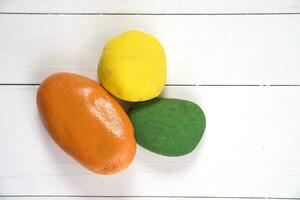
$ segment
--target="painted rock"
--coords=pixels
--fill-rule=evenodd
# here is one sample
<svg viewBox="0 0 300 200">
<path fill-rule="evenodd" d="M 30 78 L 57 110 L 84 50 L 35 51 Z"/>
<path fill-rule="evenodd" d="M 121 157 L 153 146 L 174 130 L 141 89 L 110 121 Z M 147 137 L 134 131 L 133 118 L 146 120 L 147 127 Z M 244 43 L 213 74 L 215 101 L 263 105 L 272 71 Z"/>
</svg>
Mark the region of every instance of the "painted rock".
<svg viewBox="0 0 300 200">
<path fill-rule="evenodd" d="M 112 174 L 120 171 L 128 166 L 132 161 L 135 155 L 136 147 L 132 125 L 127 115 L 120 105 L 99 85 L 94 81 L 79 75 L 68 73 L 59 73 L 51 76 L 44 80 L 38 90 L 37 97 L 37 102 L 40 115 L 50 135 L 61 148 L 84 166 L 95 173 L 104 174 Z"/>
<path fill-rule="evenodd" d="M 192 152 L 196 147 L 200 141 L 205 129 L 206 123 L 205 115 L 199 106 L 189 101 L 176 99 L 157 98 L 149 101 L 136 104 L 133 108 L 131 108 L 128 114 L 134 126 L 136 141 L 143 147 L 153 152 L 167 156 L 181 156 Z"/>
<path fill-rule="evenodd" d="M 99 79 L 101 83 L 110 93 L 123 100 L 134 102 L 148 100 L 158 96 L 162 91 L 164 87 L 166 79 L 166 59 L 164 50 L 159 41 L 150 35 L 139 31 L 128 31 L 117 37 L 113 38 L 107 42 L 104 48 L 99 62 L 98 71 Z"/>
</svg>

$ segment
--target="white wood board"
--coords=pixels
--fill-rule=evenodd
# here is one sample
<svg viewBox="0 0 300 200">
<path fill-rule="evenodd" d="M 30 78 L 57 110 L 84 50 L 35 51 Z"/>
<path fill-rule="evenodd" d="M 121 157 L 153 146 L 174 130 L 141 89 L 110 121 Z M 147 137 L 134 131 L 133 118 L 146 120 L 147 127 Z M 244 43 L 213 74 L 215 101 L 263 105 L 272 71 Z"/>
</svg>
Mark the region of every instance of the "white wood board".
<svg viewBox="0 0 300 200">
<path fill-rule="evenodd" d="M 0 86 L 0 97 L 0 195 L 71 195 L 132 196 L 202 196 L 225 197 L 269 197 L 300 198 L 300 121 L 300 87 L 167 87 L 163 96 L 188 99 L 196 102 L 203 108 L 207 118 L 207 128 L 204 136 L 196 151 L 186 156 L 178 158 L 170 158 L 156 155 L 139 147 L 134 161 L 130 167 L 122 173 L 112 176 L 104 176 L 93 174 L 82 167 L 62 151 L 48 136 L 39 119 L 35 103 L 36 87 L 30 86 Z"/>
<path fill-rule="evenodd" d="M 97 79 L 97 66 L 99 57 L 106 40 L 129 29 L 139 29 L 154 34 L 160 39 L 166 50 L 168 67 L 168 83 L 175 84 L 300 84 L 300 59 L 299 55 L 300 49 L 300 15 L 240 16 L 78 16 L 46 15 L 0 15 L 0 83 L 38 83 L 49 74 L 60 71 L 76 72 Z"/>
<path fill-rule="evenodd" d="M 300 2 L 296 0 L 228 0 L 224 1 L 220 0 L 141 0 L 84 0 L 86 1 L 78 0 L 46 0 L 42 1 L 38 0 L 1 0 L 0 7 L 0 12 L 43 12 L 50 13 L 48 12 L 61 13 L 157 13 L 225 13 L 283 13 L 300 12 Z"/>
</svg>

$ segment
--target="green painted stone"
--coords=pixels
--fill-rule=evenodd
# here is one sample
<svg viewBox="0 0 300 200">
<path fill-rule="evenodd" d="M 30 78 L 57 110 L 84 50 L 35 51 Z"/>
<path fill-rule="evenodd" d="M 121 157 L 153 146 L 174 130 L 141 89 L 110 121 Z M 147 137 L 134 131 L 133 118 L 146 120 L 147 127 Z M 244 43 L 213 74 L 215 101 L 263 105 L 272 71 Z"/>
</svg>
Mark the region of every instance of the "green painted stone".
<svg viewBox="0 0 300 200">
<path fill-rule="evenodd" d="M 158 98 L 152 100 L 136 104 L 129 110 L 128 114 L 134 127 L 136 140 L 139 145 L 153 152 L 167 156 L 181 156 L 192 152 L 200 141 L 205 129 L 206 121 L 204 113 L 199 106 L 192 102 L 184 100 L 174 99 Z"/>
</svg>

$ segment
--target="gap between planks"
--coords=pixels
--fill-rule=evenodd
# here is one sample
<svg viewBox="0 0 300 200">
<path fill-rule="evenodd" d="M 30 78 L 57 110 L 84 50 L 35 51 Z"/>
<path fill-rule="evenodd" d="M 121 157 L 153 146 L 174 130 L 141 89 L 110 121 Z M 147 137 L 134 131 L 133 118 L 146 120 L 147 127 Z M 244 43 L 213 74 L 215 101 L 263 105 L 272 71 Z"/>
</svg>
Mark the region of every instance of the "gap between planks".
<svg viewBox="0 0 300 200">
<path fill-rule="evenodd" d="M 192 86 L 197 87 L 197 86 L 201 87 L 205 86 L 203 87 L 300 87 L 300 84 L 165 84 L 165 86 L 185 86 L 189 87 Z M 0 83 L 0 86 L 38 86 L 41 84 L 37 83 Z"/>
<path fill-rule="evenodd" d="M 109 15 L 147 15 L 156 15 L 160 16 L 167 15 L 179 15 L 177 16 L 186 15 L 190 15 L 194 16 L 201 15 L 207 16 L 212 15 L 299 15 L 300 13 L 300 12 L 284 12 L 264 13 L 111 13 L 107 12 L 94 13 L 96 12 L 87 13 L 77 12 L 79 13 L 65 12 L 18 12 L 0 12 L 0 15 Z"/>
<path fill-rule="evenodd" d="M 292 200 L 300 200 L 300 198 L 294 198 L 274 197 L 241 197 L 213 196 L 108 196 L 90 195 L 0 195 L 0 197 L 19 198 L 19 197 L 38 198 L 60 198 L 64 197 L 73 198 L 171 198 L 175 199 L 179 198 L 190 199 L 235 199 L 255 199 L 259 200 L 262 199 L 281 200 L 285 199 Z"/>
</svg>

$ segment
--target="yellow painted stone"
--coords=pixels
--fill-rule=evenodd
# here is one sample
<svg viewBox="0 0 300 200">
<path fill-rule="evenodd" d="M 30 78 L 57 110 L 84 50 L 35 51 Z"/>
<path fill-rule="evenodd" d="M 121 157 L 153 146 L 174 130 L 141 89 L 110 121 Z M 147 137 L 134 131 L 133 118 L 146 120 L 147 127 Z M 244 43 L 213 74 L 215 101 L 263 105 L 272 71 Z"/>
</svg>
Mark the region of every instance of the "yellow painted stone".
<svg viewBox="0 0 300 200">
<path fill-rule="evenodd" d="M 110 93 L 123 100 L 135 102 L 148 100 L 157 97 L 162 91 L 164 87 L 166 79 L 166 59 L 164 50 L 162 46 L 156 38 L 148 34 L 139 31 L 131 30 L 109 40 L 104 47 L 98 68 L 99 79 L 101 83 Z"/>
</svg>

